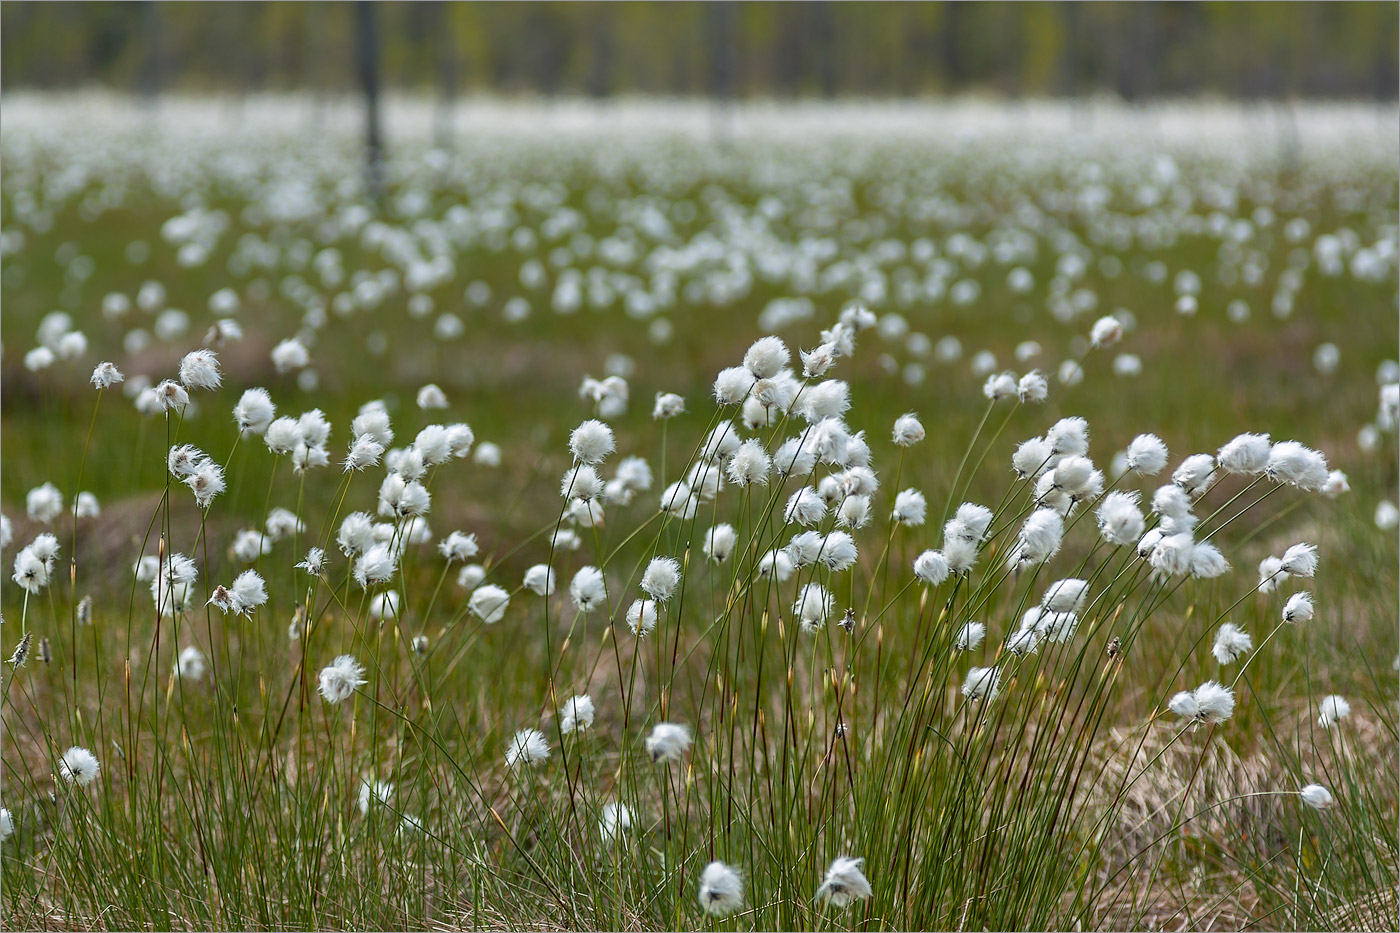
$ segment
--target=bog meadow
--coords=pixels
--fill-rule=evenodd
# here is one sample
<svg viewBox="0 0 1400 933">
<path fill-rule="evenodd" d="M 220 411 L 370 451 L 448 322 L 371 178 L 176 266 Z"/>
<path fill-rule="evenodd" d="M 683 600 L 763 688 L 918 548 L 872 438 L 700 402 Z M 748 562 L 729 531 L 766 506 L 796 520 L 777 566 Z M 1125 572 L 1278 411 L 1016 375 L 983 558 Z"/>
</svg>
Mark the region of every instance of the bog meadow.
<svg viewBox="0 0 1400 933">
<path fill-rule="evenodd" d="M 0 149 L 3 378 L 0 904 L 7 927 L 81 929 L 1393 929 L 1400 922 L 1397 694 L 1397 124 L 1393 107 L 1061 104 L 465 103 L 455 144 L 436 145 L 430 107 L 406 99 L 393 109 L 371 199 L 354 108 L 298 96 L 161 101 L 7 93 Z"/>
</svg>

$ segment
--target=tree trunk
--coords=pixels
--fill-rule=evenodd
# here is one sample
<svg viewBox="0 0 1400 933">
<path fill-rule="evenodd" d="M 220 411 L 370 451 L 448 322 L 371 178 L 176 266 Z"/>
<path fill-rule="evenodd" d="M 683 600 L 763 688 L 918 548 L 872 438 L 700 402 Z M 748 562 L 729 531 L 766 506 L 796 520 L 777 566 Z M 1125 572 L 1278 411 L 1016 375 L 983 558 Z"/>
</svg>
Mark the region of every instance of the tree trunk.
<svg viewBox="0 0 1400 933">
<path fill-rule="evenodd" d="M 358 67 L 366 114 L 366 152 L 367 186 L 370 198 L 377 203 L 383 195 L 382 144 L 379 105 L 378 42 L 376 11 L 373 0 L 357 0 L 356 9 Z"/>
</svg>

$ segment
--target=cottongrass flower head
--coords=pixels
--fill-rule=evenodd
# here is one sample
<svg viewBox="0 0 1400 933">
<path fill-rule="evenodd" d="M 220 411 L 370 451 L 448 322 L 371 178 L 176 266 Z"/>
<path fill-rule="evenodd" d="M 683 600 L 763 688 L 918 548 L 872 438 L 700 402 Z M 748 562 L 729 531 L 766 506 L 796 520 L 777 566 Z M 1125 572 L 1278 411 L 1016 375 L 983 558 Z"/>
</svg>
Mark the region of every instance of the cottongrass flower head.
<svg viewBox="0 0 1400 933">
<path fill-rule="evenodd" d="M 626 805 L 619 802 L 611 802 L 604 805 L 600 811 L 599 826 L 599 833 L 602 840 L 605 844 L 612 844 L 622 837 L 625 832 L 630 829 L 633 821 L 632 812 Z"/>
<path fill-rule="evenodd" d="M 828 868 L 824 878 L 816 893 L 816 899 L 826 902 L 837 909 L 841 909 L 858 900 L 868 899 L 874 894 L 869 882 L 862 870 L 863 858 L 854 858 L 842 856 L 835 859 Z"/>
<path fill-rule="evenodd" d="M 762 443 L 756 439 L 750 439 L 743 442 L 734 453 L 727 466 L 726 471 L 730 480 L 740 487 L 755 484 L 766 486 L 772 467 L 772 462 Z"/>
<path fill-rule="evenodd" d="M 581 694 L 573 697 L 566 701 L 559 711 L 560 730 L 562 734 L 570 734 L 585 731 L 591 727 L 594 720 L 595 708 L 590 696 Z"/>
<path fill-rule="evenodd" d="M 651 559 L 644 571 L 640 585 L 641 589 L 658 602 L 665 602 L 670 599 L 679 583 L 681 576 L 681 567 L 678 561 L 669 557 L 659 556 Z"/>
<path fill-rule="evenodd" d="M 1218 663 L 1225 665 L 1233 663 L 1241 656 L 1253 650 L 1253 644 L 1251 636 L 1244 630 L 1231 623 L 1224 623 L 1217 632 L 1212 649 L 1212 652 Z"/>
<path fill-rule="evenodd" d="M 1168 459 L 1168 449 L 1164 442 L 1154 434 L 1147 433 L 1136 436 L 1126 449 L 1126 460 L 1128 469 L 1144 476 L 1156 475 L 1166 466 Z"/>
<path fill-rule="evenodd" d="M 452 531 L 438 545 L 439 552 L 450 563 L 461 563 L 468 560 L 479 552 L 479 547 L 475 534 L 469 534 L 458 531 Z"/>
<path fill-rule="evenodd" d="M 993 402 L 1017 397 L 1018 391 L 1018 384 L 1014 373 L 1008 372 L 989 375 L 983 386 L 983 394 L 988 400 Z"/>
<path fill-rule="evenodd" d="M 737 543 L 737 534 L 734 528 L 728 523 L 721 523 L 712 527 L 706 534 L 703 547 L 704 552 L 709 559 L 716 563 L 723 563 L 729 558 Z"/>
<path fill-rule="evenodd" d="M 994 667 L 974 667 L 969 670 L 963 682 L 961 692 L 968 700 L 981 700 L 989 703 L 995 699 L 999 691 L 999 670 Z"/>
<path fill-rule="evenodd" d="M 655 629 L 658 619 L 657 601 L 637 598 L 629 607 L 626 613 L 626 621 L 633 634 L 639 637 L 645 636 Z"/>
<path fill-rule="evenodd" d="M 1325 457 L 1321 453 L 1298 442 L 1290 440 L 1273 444 L 1265 470 L 1269 478 L 1276 482 L 1290 484 L 1309 491 L 1320 489 L 1327 481 L 1329 473 Z"/>
<path fill-rule="evenodd" d="M 679 761 L 692 744 L 692 735 L 689 727 L 682 724 L 663 722 L 654 725 L 645 741 L 645 749 L 655 763 Z"/>
<path fill-rule="evenodd" d="M 205 656 L 197 646 L 191 645 L 181 650 L 174 668 L 175 675 L 183 681 L 198 681 L 204 678 L 208 670 Z"/>
<path fill-rule="evenodd" d="M 1232 690 L 1214 681 L 1207 681 L 1192 691 L 1183 691 L 1173 696 L 1168 705 L 1170 710 L 1183 718 L 1192 720 L 1198 723 L 1218 724 L 1227 721 L 1234 712 L 1235 700 Z"/>
<path fill-rule="evenodd" d="M 0 808 L 0 842 L 2 842 L 10 837 L 14 831 L 14 821 L 11 812 L 6 808 Z"/>
<path fill-rule="evenodd" d="M 954 649 L 960 651 L 969 651 L 978 648 L 985 638 L 986 628 L 984 624 L 979 622 L 968 622 L 961 628 L 955 640 Z"/>
<path fill-rule="evenodd" d="M 99 390 L 103 390 L 124 381 L 124 376 L 112 362 L 101 362 L 94 368 L 91 378 L 92 385 Z"/>
<path fill-rule="evenodd" d="M 1314 615 L 1314 605 L 1312 595 L 1306 592 L 1298 592 L 1289 597 L 1283 608 L 1282 615 L 1282 620 L 1287 623 L 1305 623 L 1311 621 Z"/>
<path fill-rule="evenodd" d="M 70 783 L 80 786 L 87 786 L 97 778 L 100 772 L 101 764 L 92 752 L 82 746 L 73 746 L 66 751 L 59 762 L 60 776 Z"/>
<path fill-rule="evenodd" d="M 526 570 L 523 580 L 524 587 L 539 596 L 548 596 L 552 594 L 555 588 L 556 580 L 553 570 L 547 564 L 536 564 Z"/>
<path fill-rule="evenodd" d="M 803 631 L 813 632 L 826 622 L 834 608 L 834 598 L 820 583 L 812 582 L 803 585 L 793 606 L 793 612 L 798 617 Z"/>
<path fill-rule="evenodd" d="M 1044 402 L 1048 396 L 1048 383 L 1044 375 L 1034 370 L 1022 376 L 1017 383 L 1017 393 L 1019 400 L 1023 403 L 1035 403 Z"/>
<path fill-rule="evenodd" d="M 1192 498 L 1197 498 L 1209 488 L 1214 479 L 1215 460 L 1210 454 L 1194 454 L 1186 458 L 1172 474 L 1172 482 L 1180 487 Z"/>
<path fill-rule="evenodd" d="M 1281 559 L 1281 568 L 1283 572 L 1295 577 L 1310 578 L 1315 575 L 1318 562 L 1316 546 L 1305 543 L 1299 543 L 1291 546 L 1287 549 Z"/>
<path fill-rule="evenodd" d="M 561 479 L 560 490 L 561 497 L 581 499 L 587 501 L 599 497 L 604 490 L 604 483 L 595 469 L 587 464 L 581 464 L 566 472 Z"/>
<path fill-rule="evenodd" d="M 894 423 L 892 438 L 894 444 L 901 447 L 909 447 L 924 440 L 926 435 L 924 427 L 915 414 L 907 413 L 897 418 Z"/>
<path fill-rule="evenodd" d="M 1314 783 L 1305 786 L 1300 792 L 1300 796 L 1305 804 L 1317 810 L 1323 810 L 1332 807 L 1335 803 L 1335 799 L 1327 788 L 1319 784 Z"/>
<path fill-rule="evenodd" d="M 545 761 L 550 755 L 550 749 L 543 733 L 539 729 L 527 728 L 517 731 L 508 744 L 505 755 L 505 762 L 508 767 L 514 768 L 520 765 L 532 765 Z"/>
<path fill-rule="evenodd" d="M 1127 546 L 1135 543 L 1142 535 L 1145 523 L 1144 518 L 1138 506 L 1138 492 L 1115 490 L 1105 495 L 1096 512 L 1096 518 L 1101 535 L 1105 541 L 1116 546 Z"/>
<path fill-rule="evenodd" d="M 336 657 L 332 663 L 321 670 L 319 674 L 319 692 L 325 701 L 332 704 L 337 704 L 352 696 L 357 688 L 367 682 L 364 677 L 364 667 L 352 656 L 347 654 Z"/>
<path fill-rule="evenodd" d="M 570 596 L 577 610 L 582 613 L 590 613 L 602 605 L 606 598 L 606 590 L 603 572 L 592 565 L 581 568 L 575 575 L 570 583 Z"/>
<path fill-rule="evenodd" d="M 441 388 L 435 384 L 430 383 L 420 387 L 416 397 L 416 403 L 419 408 L 425 411 L 432 410 L 439 410 L 447 408 L 449 403 L 445 394 Z"/>
<path fill-rule="evenodd" d="M 1319 491 L 1325 496 L 1331 499 L 1336 499 L 1350 491 L 1349 483 L 1347 474 L 1340 470 L 1331 470 L 1326 481 L 1322 486 Z"/>
<path fill-rule="evenodd" d="M 1257 588 L 1260 593 L 1272 593 L 1287 578 L 1288 574 L 1284 569 L 1282 559 L 1274 556 L 1268 556 L 1261 560 L 1259 566 L 1259 573 L 1260 581 Z"/>
<path fill-rule="evenodd" d="M 310 547 L 307 552 L 306 557 L 295 565 L 296 569 L 301 569 L 315 576 L 319 576 L 326 568 L 326 560 L 325 551 L 318 547 Z"/>
<path fill-rule="evenodd" d="M 739 404 L 743 401 L 756 381 L 756 377 L 743 366 L 726 368 L 718 374 L 713 385 L 713 393 L 717 402 L 721 405 Z"/>
<path fill-rule="evenodd" d="M 26 496 L 26 513 L 31 520 L 47 524 L 59 517 L 64 512 L 64 499 L 62 494 L 52 482 L 45 482 L 44 484 L 29 490 Z"/>
<path fill-rule="evenodd" d="M 781 339 L 775 336 L 765 336 L 755 341 L 746 352 L 743 361 L 744 366 L 757 380 L 771 379 L 779 374 L 782 369 L 787 366 L 790 359 L 790 352 Z"/>
<path fill-rule="evenodd" d="M 199 349 L 190 352 L 182 360 L 179 367 L 179 380 L 187 389 L 217 389 L 222 384 L 217 355 L 213 351 L 206 349 Z"/>
<path fill-rule="evenodd" d="M 1330 729 L 1351 713 L 1351 707 L 1347 700 L 1339 695 L 1328 695 L 1323 698 L 1319 704 L 1319 715 L 1318 722 L 1319 726 L 1325 729 Z"/>
<path fill-rule="evenodd" d="M 360 781 L 357 799 L 357 806 L 362 816 L 368 816 L 372 806 L 386 805 L 392 796 L 395 788 L 393 783 L 367 777 L 362 777 Z"/>
<path fill-rule="evenodd" d="M 615 450 L 615 443 L 612 429 L 606 424 L 595 419 L 590 419 L 583 422 L 574 429 L 570 437 L 570 450 L 577 462 L 593 465 L 600 463 Z"/>
<path fill-rule="evenodd" d="M 895 503 L 891 515 L 891 520 L 898 524 L 910 527 L 917 527 L 923 525 L 926 519 L 927 503 L 923 494 L 917 489 L 910 488 L 900 491 L 896 496 Z"/>
<path fill-rule="evenodd" d="M 1268 466 L 1272 447 L 1269 435 L 1261 434 L 1244 433 L 1235 437 L 1220 448 L 1216 457 L 1219 468 L 1227 473 L 1249 475 L 1256 475 L 1264 472 Z"/>
<path fill-rule="evenodd" d="M 743 881 L 739 871 L 721 861 L 715 860 L 706 865 L 701 874 L 697 896 L 700 905 L 707 914 L 718 917 L 728 916 L 739 910 L 743 904 Z"/>
<path fill-rule="evenodd" d="M 667 420 L 684 412 L 685 401 L 683 397 L 674 393 L 657 393 L 653 411 L 653 418 L 657 420 Z"/>
<path fill-rule="evenodd" d="M 932 586 L 938 586 L 948 578 L 950 571 L 949 563 L 941 551 L 933 550 L 926 550 L 917 556 L 913 564 L 914 576 L 927 585 Z"/>
<path fill-rule="evenodd" d="M 503 618 L 509 604 L 510 594 L 503 588 L 494 584 L 473 587 L 468 604 L 469 611 L 485 624 L 495 624 Z M 477 565 L 468 565 L 463 568 L 463 577 L 466 571 Z M 459 583 L 463 582 L 459 575 Z"/>
</svg>

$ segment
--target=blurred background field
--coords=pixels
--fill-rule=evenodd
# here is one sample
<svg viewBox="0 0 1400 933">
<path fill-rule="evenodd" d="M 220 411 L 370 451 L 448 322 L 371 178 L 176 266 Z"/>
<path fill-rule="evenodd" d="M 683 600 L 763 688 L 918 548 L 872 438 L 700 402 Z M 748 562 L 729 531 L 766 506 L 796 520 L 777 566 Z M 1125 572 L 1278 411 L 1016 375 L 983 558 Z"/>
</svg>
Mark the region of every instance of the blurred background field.
<svg viewBox="0 0 1400 933">
<path fill-rule="evenodd" d="M 6 913 L 20 925 L 251 925 L 662 926 L 684 915 L 673 902 L 591 892 L 586 907 L 556 908 L 526 864 L 588 849 L 585 840 L 533 826 L 539 848 L 521 859 L 487 826 L 462 850 L 435 851 L 440 878 L 348 858 L 334 868 L 321 913 L 298 906 L 323 869 L 288 841 L 292 829 L 364 841 L 329 817 L 258 810 L 225 840 L 225 855 L 246 858 L 261 835 L 280 843 L 252 868 L 185 869 L 194 843 L 150 828 L 182 810 L 118 764 L 117 742 L 188 728 L 197 748 L 223 734 L 223 707 L 170 707 L 171 643 L 152 650 L 155 625 L 130 579 L 166 490 L 167 423 L 114 386 L 94 418 L 93 364 L 113 360 L 133 387 L 167 378 L 221 321 L 236 321 L 243 336 L 220 344 L 224 389 L 195 395 L 178 435 L 229 466 L 229 490 L 208 514 L 201 587 L 249 566 L 227 544 L 276 505 L 298 510 L 315 534 L 338 507 L 338 457 L 360 405 L 382 399 L 404 444 L 426 423 L 465 420 L 501 457 L 444 467 L 430 525 L 476 533 L 493 580 L 510 586 L 547 553 L 571 429 L 598 409 L 578 391 L 586 377 L 623 376 L 631 397 L 609 417 L 621 452 L 649 459 L 659 483 L 598 530 L 598 551 L 644 560 L 646 541 L 629 539 L 712 421 L 714 375 L 766 333 L 808 350 L 844 308 L 867 306 L 879 319 L 837 374 L 852 384 L 851 430 L 864 429 L 885 483 L 893 484 L 892 420 L 916 410 L 930 433 L 898 469 L 930 498 L 930 525 L 895 538 L 889 564 L 904 586 L 913 556 L 938 542 L 936 524 L 985 413 L 988 374 L 1040 370 L 1051 382 L 1047 405 L 1011 408 L 965 498 L 994 504 L 1011 484 L 1010 451 L 1063 415 L 1087 417 L 1101 469 L 1139 432 L 1159 433 L 1177 461 L 1252 430 L 1318 447 L 1351 486 L 1335 500 L 1285 490 L 1220 536 L 1236 572 L 1170 596 L 1136 643 L 1104 733 L 1135 730 L 1172 692 L 1218 674 L 1198 629 L 1254 580 L 1257 562 L 1299 540 L 1319 545 L 1318 617 L 1262 651 L 1227 737 L 1192 736 L 1108 835 L 1127 850 L 1181 796 L 1264 791 L 1281 775 L 1324 774 L 1365 787 L 1333 838 L 1270 804 L 1225 815 L 1176 839 L 1166 870 L 1138 879 L 1152 896 L 1088 903 L 1037 893 L 1024 904 L 973 906 L 971 924 L 1376 929 L 1395 919 L 1397 573 L 1395 428 L 1378 395 L 1398 378 L 1396 8 L 1388 4 L 224 4 L 4 3 L 0 150 L 0 508 L 13 524 L 12 552 L 44 528 L 24 515 L 26 492 L 43 483 L 96 494 L 102 514 L 77 523 L 78 586 L 56 585 L 26 611 L 54 653 L 5 709 L 4 803 L 21 817 L 22 866 L 6 851 Z M 436 669 L 453 750 L 498 769 L 502 744 L 542 706 L 540 626 L 570 627 L 527 609 L 464 639 L 467 592 L 455 586 L 427 547 L 410 569 L 399 625 L 454 647 Z M 49 762 L 74 714 L 134 809 L 92 851 L 144 857 L 86 885 L 44 862 Z M 300 599 L 296 556 L 283 541 L 260 564 L 273 600 L 221 650 L 237 675 L 221 694 L 256 740 L 274 717 L 297 653 L 284 634 Z M 250 386 L 265 386 L 286 415 L 320 407 L 332 424 L 332 468 L 293 478 L 256 437 L 235 445 L 231 405 Z M 887 885 L 875 913 L 819 917 L 754 867 L 772 897 L 745 926 L 956 927 L 970 916 L 926 893 L 899 904 Z M 1315 727 L 1318 697 L 1350 696 L 1357 742 L 1340 772 Z M 449 768 L 399 735 L 385 740 L 393 778 Z M 1328 891 L 1289 891 L 1339 839 L 1352 856 Z M 168 515 L 175 550 L 191 548 L 201 517 L 180 489 Z M 24 591 L 5 583 L 0 655 L 15 650 Z M 689 412 L 659 436 L 651 401 L 659 391 L 683 394 Z M 75 329 L 86 346 L 32 367 L 25 355 Z M 699 663 L 676 704 L 703 720 L 707 669 Z M 1262 637 L 1278 609 L 1260 598 L 1230 616 Z M 1104 314 L 1124 323 L 1121 344 L 1092 350 L 1085 335 Z M 308 347 L 310 362 L 279 371 L 271 351 L 291 337 Z M 377 475 L 354 478 L 346 500 L 371 511 Z M 866 828 L 865 851 L 893 855 L 909 842 Z M 67 623 L 82 596 L 95 597 L 96 634 Z M 592 776 L 607 787 L 629 753 L 611 748 Z M 421 411 L 414 400 L 428 382 L 446 393 L 447 411 Z M 919 613 L 890 613 L 890 639 L 914 637 Z M 675 554 L 698 544 L 702 525 L 668 532 Z M 996 597 L 988 627 L 1004 630 L 1015 599 Z M 132 691 L 171 719 L 132 719 Z M 420 798 L 445 823 L 453 805 L 434 788 Z M 227 793 L 241 758 L 213 754 Z M 226 902 L 191 903 L 207 873 Z M 1198 507 L 1207 516 L 1240 489 L 1214 489 Z M 860 588 L 887 597 L 866 555 Z M 364 770 L 351 739 L 341 778 Z M 561 581 L 586 558 L 560 555 Z"/>
</svg>

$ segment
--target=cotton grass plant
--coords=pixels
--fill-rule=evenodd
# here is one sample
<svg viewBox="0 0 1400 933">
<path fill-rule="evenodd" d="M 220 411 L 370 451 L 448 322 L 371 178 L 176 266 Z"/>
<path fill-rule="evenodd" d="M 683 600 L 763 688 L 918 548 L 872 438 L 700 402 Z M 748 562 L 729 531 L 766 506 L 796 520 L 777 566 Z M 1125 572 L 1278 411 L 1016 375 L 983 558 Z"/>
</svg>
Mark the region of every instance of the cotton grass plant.
<svg viewBox="0 0 1400 933">
<path fill-rule="evenodd" d="M 196 329 L 155 278 L 101 303 L 110 346 L 65 311 L 41 317 L 24 376 L 83 394 L 47 453 L 6 436 L 6 469 L 28 478 L 6 520 L 1 845 L 5 920 L 15 926 L 697 929 L 1376 928 L 1396 923 L 1396 725 L 1390 645 L 1368 625 L 1394 578 L 1349 512 L 1351 463 L 1375 457 L 1357 488 L 1381 489 L 1398 412 L 1392 367 L 1354 446 L 1330 458 L 1336 432 L 1305 411 L 1286 437 L 1192 389 L 1206 377 L 1169 372 L 1170 404 L 1127 392 L 1155 338 L 1192 340 L 1215 287 L 1188 268 L 1132 273 L 1170 293 L 1166 321 L 1097 311 L 1086 257 L 1138 218 L 1144 242 L 1219 228 L 1221 265 L 1248 278 L 1273 239 L 1309 246 L 1278 278 L 1275 310 L 1316 288 L 1391 284 L 1395 254 L 1376 242 L 1325 232 L 1310 195 L 1249 181 L 1259 154 L 1189 150 L 1186 175 L 1113 126 L 1123 158 L 1097 173 L 1079 165 L 1085 141 L 1052 134 L 1042 168 L 996 167 L 1043 196 L 1044 212 L 1004 209 L 978 166 L 961 166 L 968 200 L 999 219 L 981 240 L 960 204 L 927 199 L 894 240 L 872 231 L 813 236 L 844 210 L 839 163 L 793 161 L 775 182 L 743 159 L 679 152 L 673 163 L 648 162 L 621 231 L 598 226 L 623 202 L 602 184 L 569 200 L 519 181 L 573 158 L 557 140 L 526 149 L 487 140 L 468 201 L 431 213 L 433 183 L 406 171 L 396 204 L 378 218 L 331 184 L 345 156 L 329 149 L 259 189 L 246 151 L 208 162 L 220 189 L 257 207 L 237 217 L 189 198 L 160 228 L 175 264 L 170 291 L 199 278 L 214 324 Z M 469 393 L 446 353 L 474 320 L 455 297 L 514 326 L 538 311 L 568 335 L 636 333 L 664 348 L 670 308 L 752 307 L 761 324 L 750 341 L 691 332 L 704 374 L 616 358 L 537 366 L 516 392 Z M 1036 289 L 1067 339 L 1059 363 L 1017 323 L 1010 355 L 910 330 L 923 304 L 990 315 Z M 238 323 L 258 289 L 228 287 L 213 255 L 238 279 L 277 270 L 285 300 L 304 314 L 293 336 Z M 850 165 L 917 190 L 930 179 L 900 150 L 868 149 Z M 413 376 L 319 384 L 376 347 Z M 1222 200 L 1235 189 L 1299 197 L 1293 219 L 1248 213 Z M 451 257 L 476 248 L 510 273 L 461 285 Z M 1367 191 L 1364 152 L 1340 151 L 1329 168 L 1341 190 Z M 192 142 L 158 190 L 204 191 Z M 401 298 L 403 331 L 361 341 L 360 325 Z M 10 209 L 40 243 L 44 205 L 20 199 Z M 321 197 L 335 216 L 300 247 L 274 228 L 309 231 Z M 639 242 L 650 242 L 658 275 L 630 282 Z M 34 141 L 11 160 L 39 178 L 46 148 Z M 87 190 L 67 175 L 50 179 L 52 204 Z M 1218 202 L 1219 221 L 1177 209 L 1195 196 Z M 814 202 L 726 198 L 721 185 Z M 872 182 L 862 196 L 892 212 L 901 200 Z M 1139 214 L 1105 207 L 1111 192 L 1132 192 Z M 744 257 L 758 275 L 716 261 L 724 248 Z M 230 252 L 219 239 L 240 223 L 251 228 Z M 1094 234 L 1065 235 L 1076 211 Z M 955 232 L 923 237 L 930 216 Z M 704 214 L 688 232 L 679 203 Z"/>
</svg>

